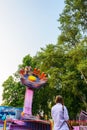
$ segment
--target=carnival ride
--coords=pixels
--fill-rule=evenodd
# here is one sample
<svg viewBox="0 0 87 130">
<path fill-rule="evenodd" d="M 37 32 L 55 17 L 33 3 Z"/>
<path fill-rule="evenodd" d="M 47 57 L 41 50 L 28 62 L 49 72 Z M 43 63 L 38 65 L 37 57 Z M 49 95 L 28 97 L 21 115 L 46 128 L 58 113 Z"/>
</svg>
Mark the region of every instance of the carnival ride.
<svg viewBox="0 0 87 130">
<path fill-rule="evenodd" d="M 45 85 L 47 81 L 47 76 L 43 71 L 41 74 L 40 69 L 33 68 L 35 69 L 33 71 L 31 67 L 32 66 L 26 66 L 26 67 L 22 69 L 21 68 L 19 72 L 20 76 L 20 81 L 22 84 L 22 85 L 26 86 L 26 90 L 25 94 L 24 105 L 23 109 L 21 108 L 15 108 L 15 110 L 14 112 L 14 108 L 8 109 L 9 110 L 5 109 L 6 110 L 1 113 L 1 118 L 0 118 L 3 122 L 4 120 L 4 125 L 3 130 L 7 130 L 6 126 L 9 127 L 8 130 L 52 130 L 50 121 L 41 120 L 36 117 L 37 116 L 32 115 L 32 110 L 33 96 L 35 89 L 39 89 Z M 9 118 L 8 119 L 8 115 L 14 116 Z M 3 108 L 5 108 L 4 106 Z"/>
</svg>

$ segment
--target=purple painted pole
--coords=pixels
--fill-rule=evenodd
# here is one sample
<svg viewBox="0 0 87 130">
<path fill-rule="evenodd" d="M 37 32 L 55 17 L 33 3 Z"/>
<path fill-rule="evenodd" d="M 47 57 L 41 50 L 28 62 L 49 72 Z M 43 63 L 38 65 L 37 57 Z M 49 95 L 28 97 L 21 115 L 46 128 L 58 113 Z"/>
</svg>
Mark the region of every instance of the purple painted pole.
<svg viewBox="0 0 87 130">
<path fill-rule="evenodd" d="M 32 107 L 33 95 L 34 91 L 30 89 L 27 87 L 26 86 L 26 91 L 25 95 L 24 106 L 23 111 L 25 114 L 32 115 Z"/>
</svg>

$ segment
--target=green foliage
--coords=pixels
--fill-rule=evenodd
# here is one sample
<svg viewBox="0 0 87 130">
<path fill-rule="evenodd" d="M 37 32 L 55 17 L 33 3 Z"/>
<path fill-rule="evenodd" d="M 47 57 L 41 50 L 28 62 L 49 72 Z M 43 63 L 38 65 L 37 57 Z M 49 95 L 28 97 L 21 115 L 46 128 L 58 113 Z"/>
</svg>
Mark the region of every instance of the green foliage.
<svg viewBox="0 0 87 130">
<path fill-rule="evenodd" d="M 85 37 L 87 29 L 87 1 L 85 0 L 80 0 L 76 1 L 76 0 L 71 1 L 69 0 L 65 0 L 65 7 L 63 11 L 60 15 L 60 17 L 58 21 L 60 22 L 61 26 L 58 28 L 61 30 L 61 34 L 58 39 L 59 39 L 59 43 L 66 44 L 68 44 L 68 47 L 75 46 L 79 43 L 81 39 Z"/>
<path fill-rule="evenodd" d="M 65 103 L 66 101 L 66 100 L 70 103 L 69 104 L 67 103 L 69 109 L 70 115 L 71 118 L 75 117 L 76 113 L 77 113 L 82 109 L 87 109 L 87 95 L 86 97 L 87 89 L 86 85 L 87 83 L 87 73 L 86 69 L 87 59 L 87 38 L 86 34 L 87 28 L 87 10 L 86 5 L 87 7 L 87 1 L 85 0 L 80 0 L 76 1 L 76 0 L 71 1 L 69 0 L 65 0 L 65 7 L 61 15 L 60 16 L 59 21 L 61 25 L 59 28 L 61 30 L 61 34 L 58 38 L 58 45 L 60 45 L 64 48 L 66 53 L 65 56 L 66 58 L 64 66 L 65 70 L 65 71 L 62 76 L 62 86 L 63 94 L 65 94 L 65 97 L 66 97 L 66 94 L 69 94 L 67 99 L 65 98 L 65 99 Z M 72 95 L 71 98 L 69 95 Z M 73 104 L 75 104 L 74 106 L 73 108 Z M 78 104 L 78 105 L 76 104 L 77 102 Z"/>
<path fill-rule="evenodd" d="M 24 86 L 19 83 L 20 82 L 15 82 L 13 77 L 11 76 L 9 76 L 7 80 L 3 83 L 3 89 L 4 87 L 3 92 L 3 105 L 11 106 L 18 107 L 22 107 L 23 105 L 23 101 L 24 97 L 23 93 L 25 92 Z"/>
<path fill-rule="evenodd" d="M 36 64 L 32 57 L 28 54 L 28 56 L 27 54 L 24 58 L 23 56 L 22 64 L 19 65 L 19 69 L 24 67 L 27 66 L 32 66 L 32 68 L 34 68 Z"/>
</svg>

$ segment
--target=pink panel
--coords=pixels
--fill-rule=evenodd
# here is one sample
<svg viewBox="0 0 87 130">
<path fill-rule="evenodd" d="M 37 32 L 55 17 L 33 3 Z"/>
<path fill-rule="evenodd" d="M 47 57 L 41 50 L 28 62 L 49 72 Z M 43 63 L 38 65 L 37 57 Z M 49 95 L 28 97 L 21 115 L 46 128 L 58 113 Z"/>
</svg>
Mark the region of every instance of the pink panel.
<svg viewBox="0 0 87 130">
<path fill-rule="evenodd" d="M 79 126 L 74 126 L 74 130 L 79 130 Z"/>
</svg>

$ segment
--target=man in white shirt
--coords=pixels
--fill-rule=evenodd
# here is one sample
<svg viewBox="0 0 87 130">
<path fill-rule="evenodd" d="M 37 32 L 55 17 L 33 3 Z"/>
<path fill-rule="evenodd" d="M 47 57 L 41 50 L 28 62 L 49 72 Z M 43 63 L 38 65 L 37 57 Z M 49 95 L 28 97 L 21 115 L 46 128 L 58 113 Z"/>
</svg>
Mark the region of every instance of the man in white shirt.
<svg viewBox="0 0 87 130">
<path fill-rule="evenodd" d="M 51 115 L 54 122 L 54 130 L 69 130 L 68 126 L 66 122 L 67 121 L 69 120 L 68 110 L 67 109 L 65 105 L 64 107 L 64 104 L 62 96 L 58 95 L 57 97 L 56 95 L 56 104 L 52 107 L 51 111 Z"/>
</svg>

